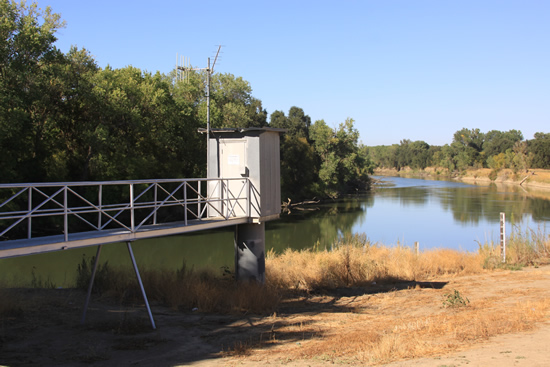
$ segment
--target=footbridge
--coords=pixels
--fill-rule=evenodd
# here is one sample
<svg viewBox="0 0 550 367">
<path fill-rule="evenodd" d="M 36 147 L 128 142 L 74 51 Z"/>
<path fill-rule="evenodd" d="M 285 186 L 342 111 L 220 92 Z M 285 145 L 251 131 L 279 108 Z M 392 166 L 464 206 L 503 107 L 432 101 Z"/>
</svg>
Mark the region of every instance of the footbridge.
<svg viewBox="0 0 550 367">
<path fill-rule="evenodd" d="M 12 184 L 0 184 L 0 258 L 19 256 L 118 242 L 130 242 L 140 239 L 178 234 L 260 221 L 250 215 L 258 212 L 258 201 L 252 201 L 253 186 L 248 178 L 228 179 L 186 179 L 80 182 Z"/>
<path fill-rule="evenodd" d="M 226 129 L 212 130 L 209 145 L 207 178 L 84 182 L 69 182 L 0 184 L 0 258 L 16 257 L 89 246 L 98 246 L 82 320 L 84 322 L 102 246 L 109 243 L 126 242 L 153 328 L 155 325 L 131 246 L 132 241 L 148 238 L 181 234 L 230 226 L 234 226 L 235 272 L 238 279 L 254 279 L 263 283 L 265 274 L 265 222 L 280 217 L 280 181 L 279 136 L 284 130 L 264 128 L 246 129 Z"/>
</svg>

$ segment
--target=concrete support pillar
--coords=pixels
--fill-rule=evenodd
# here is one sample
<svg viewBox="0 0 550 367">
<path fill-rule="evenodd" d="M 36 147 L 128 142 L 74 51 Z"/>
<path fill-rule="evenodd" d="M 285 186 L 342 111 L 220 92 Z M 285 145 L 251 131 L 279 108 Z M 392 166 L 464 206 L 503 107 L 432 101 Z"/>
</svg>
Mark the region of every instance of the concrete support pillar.
<svg viewBox="0 0 550 367">
<path fill-rule="evenodd" d="M 245 224 L 236 226 L 234 239 L 235 249 L 235 274 L 238 281 L 254 280 L 264 284 L 265 278 L 265 222 L 257 224 Z"/>
</svg>

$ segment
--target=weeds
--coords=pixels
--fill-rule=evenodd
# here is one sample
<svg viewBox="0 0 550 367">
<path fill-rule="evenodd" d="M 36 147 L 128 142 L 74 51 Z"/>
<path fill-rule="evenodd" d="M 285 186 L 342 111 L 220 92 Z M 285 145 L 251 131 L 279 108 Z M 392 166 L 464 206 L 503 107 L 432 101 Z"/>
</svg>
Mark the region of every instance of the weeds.
<svg viewBox="0 0 550 367">
<path fill-rule="evenodd" d="M 31 285 L 30 283 L 31 288 L 45 288 L 54 289 L 56 288 L 56 284 L 52 282 L 49 278 L 49 277 L 45 280 L 43 280 L 41 276 L 37 276 L 35 271 L 36 267 L 35 269 L 34 265 L 31 271 Z"/>
<path fill-rule="evenodd" d="M 544 262 L 547 262 L 550 256 L 550 236 L 546 234 L 546 228 L 538 228 L 537 230 L 529 229 L 523 230 L 517 226 L 513 226 L 512 232 L 507 240 L 506 247 L 506 262 L 502 264 L 501 249 L 500 244 L 496 244 L 492 242 L 479 243 L 479 252 L 483 257 L 483 268 L 490 270 L 498 269 L 519 270 L 525 266 L 537 266 Z"/>
<path fill-rule="evenodd" d="M 95 256 L 93 256 L 87 260 L 84 255 L 81 262 L 77 267 L 76 288 L 87 290 L 91 279 L 95 260 Z M 93 289 L 94 293 L 101 293 L 108 289 L 111 278 L 114 275 L 107 261 L 102 264 L 98 264 L 94 280 Z"/>
<path fill-rule="evenodd" d="M 454 308 L 467 306 L 470 302 L 468 298 L 462 296 L 459 291 L 455 289 L 452 293 L 447 293 L 442 296 L 444 296 L 443 305 L 444 308 Z"/>
</svg>

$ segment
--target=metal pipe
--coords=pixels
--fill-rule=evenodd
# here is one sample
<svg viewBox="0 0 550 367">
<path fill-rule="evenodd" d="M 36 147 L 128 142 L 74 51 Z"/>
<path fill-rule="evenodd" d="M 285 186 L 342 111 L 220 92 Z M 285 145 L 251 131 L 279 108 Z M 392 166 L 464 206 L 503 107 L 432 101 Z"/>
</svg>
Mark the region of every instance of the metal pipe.
<svg viewBox="0 0 550 367">
<path fill-rule="evenodd" d="M 184 222 L 186 226 L 187 224 L 187 183 L 185 183 L 183 187 L 184 201 Z"/>
<path fill-rule="evenodd" d="M 157 224 L 157 202 L 158 196 L 157 198 L 158 192 L 158 185 L 159 184 L 155 183 L 154 190 L 154 204 L 155 202 L 154 211 L 155 209 L 153 220 L 153 224 Z"/>
<path fill-rule="evenodd" d="M 136 261 L 132 250 L 131 244 L 128 240 L 127 245 L 128 249 L 131 259 L 136 275 L 139 284 L 144 300 L 151 323 L 153 329 L 156 329 L 156 327 L 152 314 L 143 284 L 141 279 Z"/>
<path fill-rule="evenodd" d="M 81 320 L 81 324 L 84 324 L 88 307 L 90 299 L 94 281 L 96 274 L 99 258 L 101 251 L 102 245 L 99 245 L 97 251 L 94 263 L 92 272 L 88 289 L 82 317 Z"/>
<path fill-rule="evenodd" d="M 208 58 L 208 66 L 206 70 L 207 74 L 207 127 L 207 131 L 206 135 L 207 143 L 206 168 L 207 168 L 206 176 L 209 177 L 209 165 L 208 160 L 209 162 L 210 146 L 210 138 L 209 140 L 210 134 L 210 72 L 211 74 L 210 65 L 210 58 Z"/>
<path fill-rule="evenodd" d="M 29 187 L 28 190 L 29 191 L 28 196 L 28 212 L 30 213 L 32 210 L 32 187 Z M 32 235 L 32 216 L 29 216 L 28 219 L 28 239 L 31 239 Z"/>
<path fill-rule="evenodd" d="M 135 228 L 134 209 L 134 184 L 130 184 L 130 204 L 131 220 L 130 227 L 132 232 L 134 232 Z"/>
<path fill-rule="evenodd" d="M 99 185 L 98 192 L 98 230 L 101 230 L 101 224 L 102 206 L 102 185 Z"/>
<path fill-rule="evenodd" d="M 64 188 L 64 236 L 65 242 L 68 242 L 68 191 L 67 193 L 68 188 L 66 185 Z"/>
</svg>

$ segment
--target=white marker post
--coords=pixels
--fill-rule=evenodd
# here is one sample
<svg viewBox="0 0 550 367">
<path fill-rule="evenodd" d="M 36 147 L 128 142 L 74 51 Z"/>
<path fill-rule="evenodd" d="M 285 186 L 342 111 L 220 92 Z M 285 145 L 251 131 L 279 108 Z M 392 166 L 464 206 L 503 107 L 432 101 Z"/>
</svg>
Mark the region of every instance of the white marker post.
<svg viewBox="0 0 550 367">
<path fill-rule="evenodd" d="M 506 225 L 505 218 L 505 213 L 501 212 L 500 215 L 500 243 L 501 249 L 502 263 L 506 263 L 506 236 L 505 229 Z"/>
</svg>

